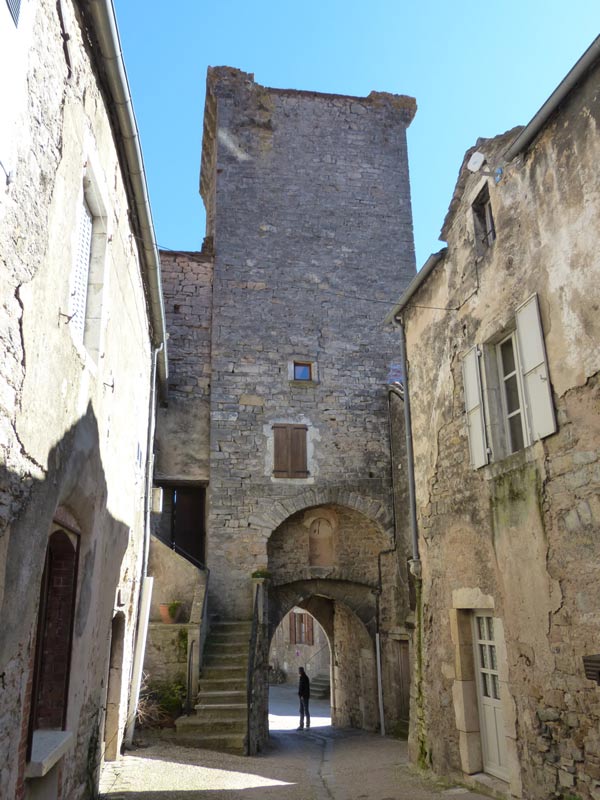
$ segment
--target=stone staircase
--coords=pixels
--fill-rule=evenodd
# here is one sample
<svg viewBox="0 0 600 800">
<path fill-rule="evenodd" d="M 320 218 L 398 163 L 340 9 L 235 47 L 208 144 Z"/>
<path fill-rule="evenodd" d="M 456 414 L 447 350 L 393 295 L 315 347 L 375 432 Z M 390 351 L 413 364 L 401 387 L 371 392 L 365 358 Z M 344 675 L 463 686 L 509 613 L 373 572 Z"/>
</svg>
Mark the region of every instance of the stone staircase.
<svg viewBox="0 0 600 800">
<path fill-rule="evenodd" d="M 176 739 L 178 743 L 194 747 L 243 754 L 245 753 L 247 730 L 247 675 L 249 644 L 251 633 L 251 622 L 220 622 L 211 624 L 211 629 L 206 641 L 195 715 L 181 717 L 176 720 Z"/>
<path fill-rule="evenodd" d="M 330 698 L 330 675 L 320 674 L 311 679 L 310 684 L 310 689 L 311 697 L 318 698 Z"/>
</svg>

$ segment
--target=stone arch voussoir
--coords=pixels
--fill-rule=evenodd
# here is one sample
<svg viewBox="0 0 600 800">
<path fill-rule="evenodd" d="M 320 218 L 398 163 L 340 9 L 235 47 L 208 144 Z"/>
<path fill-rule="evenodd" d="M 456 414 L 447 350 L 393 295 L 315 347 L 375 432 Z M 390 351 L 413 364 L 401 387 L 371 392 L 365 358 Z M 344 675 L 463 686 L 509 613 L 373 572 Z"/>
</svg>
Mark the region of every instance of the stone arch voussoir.
<svg viewBox="0 0 600 800">
<path fill-rule="evenodd" d="M 295 495 L 280 501 L 273 502 L 269 508 L 258 512 L 250 521 L 263 532 L 264 538 L 268 539 L 273 531 L 295 513 L 311 507 L 334 504 L 347 507 L 363 515 L 377 525 L 384 534 L 392 541 L 394 535 L 391 511 L 381 501 L 350 491 L 333 488 L 324 488 L 318 489 L 310 487 Z"/>
</svg>

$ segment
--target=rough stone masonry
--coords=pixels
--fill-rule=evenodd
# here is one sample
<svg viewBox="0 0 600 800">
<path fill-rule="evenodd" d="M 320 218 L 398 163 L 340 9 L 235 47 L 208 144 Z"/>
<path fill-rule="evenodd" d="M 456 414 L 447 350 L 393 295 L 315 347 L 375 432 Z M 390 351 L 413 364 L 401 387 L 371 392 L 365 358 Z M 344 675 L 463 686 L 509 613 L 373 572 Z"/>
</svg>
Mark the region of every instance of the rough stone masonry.
<svg viewBox="0 0 600 800">
<path fill-rule="evenodd" d="M 211 609 L 225 617 L 246 618 L 251 614 L 251 572 L 267 564 L 267 538 L 282 520 L 274 505 L 292 512 L 322 503 L 339 503 L 390 522 L 391 488 L 386 378 L 398 351 L 395 336 L 383 330 L 382 320 L 390 300 L 409 283 L 415 269 L 405 132 L 417 108 L 413 98 L 374 92 L 363 98 L 267 88 L 255 83 L 252 75 L 224 67 L 209 70 L 202 161 L 201 191 L 207 208 L 208 244 L 214 246 L 210 410 L 210 470 L 207 560 L 211 570 Z M 273 425 L 281 422 L 307 426 L 308 476 L 300 479 L 273 477 Z M 312 364 L 312 381 L 294 381 L 291 371 L 294 360 Z"/>
</svg>

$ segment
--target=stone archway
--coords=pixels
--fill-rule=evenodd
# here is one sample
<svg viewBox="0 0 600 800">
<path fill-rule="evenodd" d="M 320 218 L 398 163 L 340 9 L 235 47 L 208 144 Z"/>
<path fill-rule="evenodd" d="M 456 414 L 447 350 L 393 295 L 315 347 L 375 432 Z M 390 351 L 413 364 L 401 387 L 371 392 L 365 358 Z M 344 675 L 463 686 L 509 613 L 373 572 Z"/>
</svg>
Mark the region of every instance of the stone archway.
<svg viewBox="0 0 600 800">
<path fill-rule="evenodd" d="M 324 630 L 328 641 L 331 658 L 331 711 L 332 725 L 374 730 L 378 727 L 377 670 L 374 638 L 376 623 L 376 596 L 370 587 L 343 581 L 315 580 L 297 582 L 272 588 L 270 593 L 269 612 L 269 640 L 290 608 L 299 607 L 309 612 Z"/>
<path fill-rule="evenodd" d="M 329 490 L 309 490 L 295 500 L 296 509 L 290 513 L 290 500 L 285 500 L 287 509 L 274 507 L 269 513 L 271 520 L 284 517 L 272 531 L 267 544 L 267 562 L 271 580 L 269 591 L 269 639 L 287 612 L 297 606 L 309 611 L 324 629 L 329 639 L 332 658 L 332 720 L 335 725 L 375 730 L 379 724 L 376 652 L 375 638 L 378 627 L 379 598 L 382 592 L 380 554 L 389 550 L 392 539 L 386 513 L 380 505 L 355 495 Z M 339 503 L 340 494 L 345 494 L 346 504 Z"/>
</svg>

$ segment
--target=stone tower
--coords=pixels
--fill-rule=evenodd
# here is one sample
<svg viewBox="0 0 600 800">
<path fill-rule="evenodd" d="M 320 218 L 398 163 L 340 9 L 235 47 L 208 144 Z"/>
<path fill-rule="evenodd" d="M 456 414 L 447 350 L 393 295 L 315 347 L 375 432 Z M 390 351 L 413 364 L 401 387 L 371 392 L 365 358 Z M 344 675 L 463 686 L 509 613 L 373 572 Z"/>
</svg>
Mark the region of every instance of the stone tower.
<svg viewBox="0 0 600 800">
<path fill-rule="evenodd" d="M 391 546 L 392 511 L 386 379 L 398 345 L 381 324 L 390 301 L 404 289 L 415 273 L 406 137 L 416 106 L 413 98 L 374 92 L 364 98 L 267 88 L 255 83 L 251 74 L 225 67 L 209 69 L 202 160 L 201 191 L 207 210 L 207 237 L 214 250 L 210 408 L 210 473 L 208 493 L 207 562 L 210 569 L 211 610 L 227 618 L 248 618 L 251 613 L 251 572 L 264 567 L 276 574 L 282 557 L 293 580 L 313 578 L 364 579 L 377 568 L 377 552 Z M 318 506 L 336 507 L 324 547 L 330 554 L 316 555 L 309 522 L 267 551 L 272 534 L 293 515 Z M 365 528 L 354 540 L 344 526 Z M 369 526 L 380 531 L 368 537 Z"/>
<path fill-rule="evenodd" d="M 255 83 L 251 75 L 227 67 L 209 70 L 203 139 L 201 191 L 207 210 L 207 235 L 202 253 L 161 253 L 170 356 L 169 407 L 160 411 L 156 479 L 164 487 L 166 502 L 157 536 L 173 550 L 155 541 L 149 557 L 157 601 L 188 598 L 192 621 L 208 585 L 207 615 L 216 631 L 233 624 L 243 637 L 249 619 L 255 620 L 249 651 L 251 669 L 237 667 L 243 683 L 230 687 L 238 707 L 227 712 L 246 718 L 246 674 L 253 676 L 247 728 L 238 734 L 247 752 L 255 752 L 267 735 L 266 674 L 269 641 L 278 624 L 293 608 L 309 614 L 321 624 L 329 643 L 332 720 L 333 724 L 371 729 L 408 724 L 409 644 L 412 630 L 403 485 L 392 486 L 387 384 L 391 365 L 399 360 L 394 333 L 383 326 L 384 315 L 415 273 L 406 142 L 406 130 L 416 110 L 413 98 L 377 93 L 361 98 L 266 88 Z M 180 724 L 182 735 L 195 736 L 214 723 L 200 715 Z M 204 669 L 198 709 L 202 708 L 208 680 Z M 212 738 L 202 735 L 202 746 L 222 746 Z M 195 549 L 195 567 L 182 563 Z M 216 644 L 208 643 L 206 651 L 214 662 Z M 266 574 L 271 579 L 259 589 L 255 582 Z M 206 531 L 196 534 L 206 518 Z"/>
</svg>

